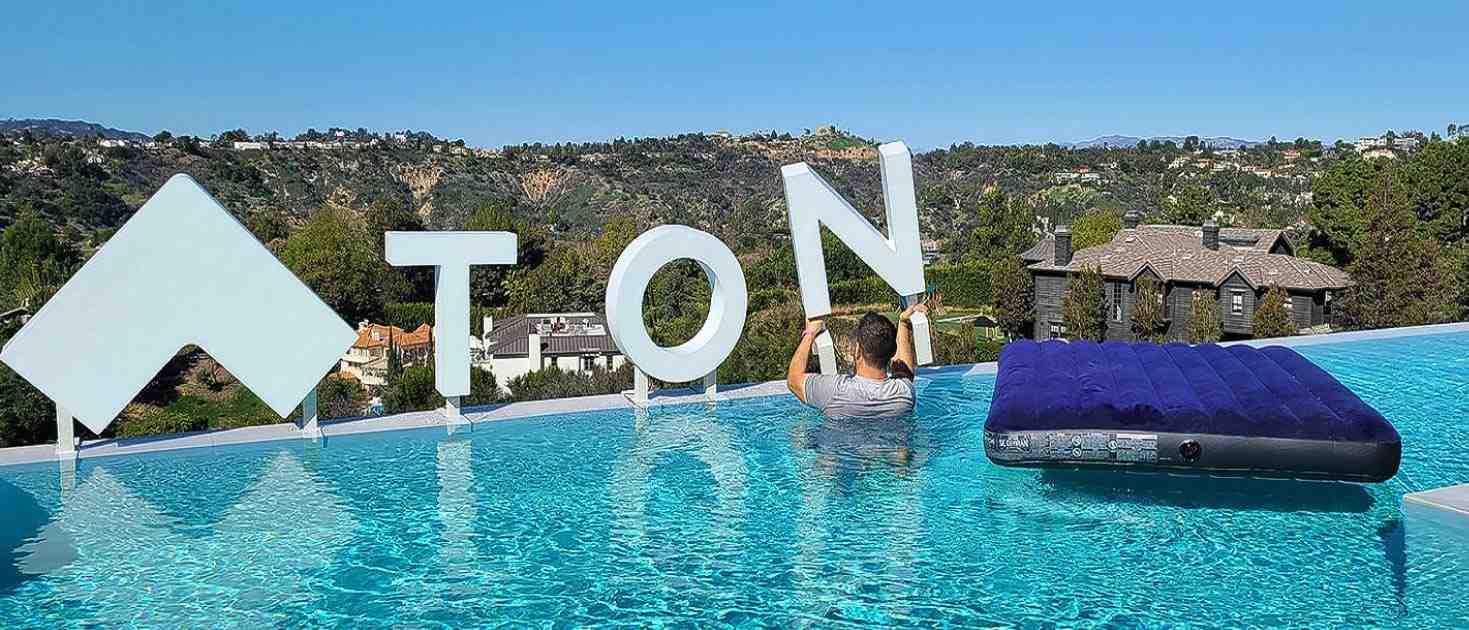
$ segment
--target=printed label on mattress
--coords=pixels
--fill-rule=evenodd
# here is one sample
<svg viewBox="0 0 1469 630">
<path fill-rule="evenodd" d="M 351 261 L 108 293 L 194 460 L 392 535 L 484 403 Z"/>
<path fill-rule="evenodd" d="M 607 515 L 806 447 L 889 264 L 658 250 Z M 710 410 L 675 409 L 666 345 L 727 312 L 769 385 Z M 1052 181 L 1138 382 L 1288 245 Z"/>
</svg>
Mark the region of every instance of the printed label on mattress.
<svg viewBox="0 0 1469 630">
<path fill-rule="evenodd" d="M 1157 436 L 1153 434 L 1061 431 L 985 434 L 986 446 L 990 457 L 998 461 L 1027 461 L 1153 463 L 1157 462 Z"/>
</svg>

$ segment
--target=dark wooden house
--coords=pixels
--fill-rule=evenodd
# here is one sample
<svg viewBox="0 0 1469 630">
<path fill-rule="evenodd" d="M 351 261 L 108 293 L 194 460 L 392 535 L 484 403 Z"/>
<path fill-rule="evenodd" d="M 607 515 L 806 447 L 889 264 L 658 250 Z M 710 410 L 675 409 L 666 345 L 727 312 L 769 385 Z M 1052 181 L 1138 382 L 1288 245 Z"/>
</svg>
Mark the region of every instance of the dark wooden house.
<svg viewBox="0 0 1469 630">
<path fill-rule="evenodd" d="M 1221 228 L 1211 221 L 1200 227 L 1169 225 L 1139 225 L 1136 212 L 1124 216 L 1124 226 L 1109 243 L 1073 252 L 1070 230 L 1065 226 L 1021 255 L 1035 279 L 1035 338 L 1064 337 L 1061 303 L 1071 276 L 1085 268 L 1099 268 L 1104 278 L 1108 339 L 1129 340 L 1133 338 L 1131 322 L 1139 278 L 1150 276 L 1161 289 L 1169 339 L 1184 339 L 1193 298 L 1196 292 L 1210 292 L 1218 301 L 1223 332 L 1229 336 L 1251 336 L 1255 306 L 1271 286 L 1280 286 L 1289 293 L 1291 316 L 1299 330 L 1318 328 L 1329 323 L 1332 296 L 1350 284 L 1347 274 L 1341 270 L 1294 256 L 1294 248 L 1281 230 Z"/>
</svg>

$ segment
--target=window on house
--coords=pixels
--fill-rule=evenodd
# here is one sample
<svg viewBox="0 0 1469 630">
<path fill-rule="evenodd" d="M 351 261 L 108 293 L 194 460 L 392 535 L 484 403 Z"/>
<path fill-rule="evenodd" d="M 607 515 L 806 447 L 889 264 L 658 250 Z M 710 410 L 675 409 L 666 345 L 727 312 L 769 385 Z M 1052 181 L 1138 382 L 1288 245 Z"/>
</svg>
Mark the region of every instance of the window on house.
<svg viewBox="0 0 1469 630">
<path fill-rule="evenodd" d="M 1123 285 L 1120 283 L 1114 283 L 1112 288 L 1113 320 L 1120 322 L 1123 318 Z"/>
<path fill-rule="evenodd" d="M 592 355 L 586 355 L 582 357 L 581 366 L 582 371 L 589 372 L 593 370 L 596 364 L 596 356 Z"/>
<path fill-rule="evenodd" d="M 1064 330 L 1062 326 L 1055 324 L 1051 324 L 1049 327 L 1049 339 L 1057 339 L 1061 338 Z"/>
<path fill-rule="evenodd" d="M 1242 291 L 1234 290 L 1231 295 L 1231 312 L 1234 314 L 1243 314 L 1244 310 L 1244 296 Z"/>
</svg>

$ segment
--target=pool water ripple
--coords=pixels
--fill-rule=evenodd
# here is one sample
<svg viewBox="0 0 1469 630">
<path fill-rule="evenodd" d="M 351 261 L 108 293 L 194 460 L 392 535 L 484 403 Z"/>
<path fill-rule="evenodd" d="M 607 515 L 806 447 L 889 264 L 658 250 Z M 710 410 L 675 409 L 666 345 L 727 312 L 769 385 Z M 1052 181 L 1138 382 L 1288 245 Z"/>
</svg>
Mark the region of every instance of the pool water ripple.
<svg viewBox="0 0 1469 630">
<path fill-rule="evenodd" d="M 71 483 L 47 465 L 0 469 L 0 498 L 11 508 L 0 534 L 11 561 L 0 569 L 0 627 L 78 626 L 443 628 L 472 626 L 1091 627 L 1469 627 L 1469 543 L 1405 519 L 1398 506 L 1402 493 L 1469 481 L 1469 333 L 1308 346 L 1300 349 L 1390 417 L 1405 439 L 1402 474 L 1375 486 L 999 468 L 984 459 L 982 432 L 994 376 L 947 374 L 923 379 L 916 418 L 874 423 L 827 422 L 783 397 L 632 411 L 593 412 L 486 423 L 454 436 L 428 430 L 331 438 L 323 445 L 280 443 L 81 461 Z"/>
</svg>

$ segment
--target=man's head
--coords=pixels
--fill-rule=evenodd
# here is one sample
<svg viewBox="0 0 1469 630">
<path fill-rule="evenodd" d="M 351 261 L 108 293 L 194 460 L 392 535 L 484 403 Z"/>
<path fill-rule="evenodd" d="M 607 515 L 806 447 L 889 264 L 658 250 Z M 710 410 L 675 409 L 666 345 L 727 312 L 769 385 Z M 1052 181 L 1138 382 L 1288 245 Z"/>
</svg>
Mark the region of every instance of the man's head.
<svg viewBox="0 0 1469 630">
<path fill-rule="evenodd" d="M 859 322 L 853 335 L 857 351 L 861 361 L 874 368 L 886 370 L 897 350 L 896 339 L 897 329 L 889 319 L 874 312 L 867 312 Z"/>
</svg>

